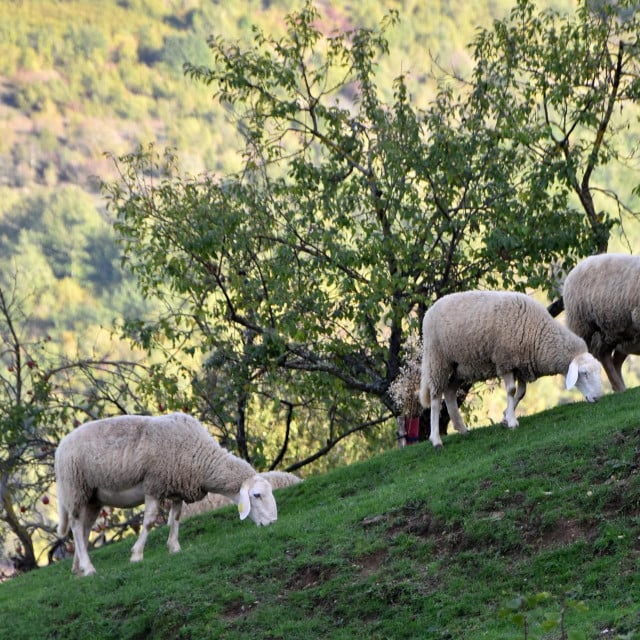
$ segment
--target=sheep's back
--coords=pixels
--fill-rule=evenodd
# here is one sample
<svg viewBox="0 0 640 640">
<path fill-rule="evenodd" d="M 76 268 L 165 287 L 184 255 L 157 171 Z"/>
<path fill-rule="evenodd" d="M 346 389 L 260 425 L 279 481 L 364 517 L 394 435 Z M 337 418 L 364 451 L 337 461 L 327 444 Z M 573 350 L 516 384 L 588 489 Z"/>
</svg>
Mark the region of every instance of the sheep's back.
<svg viewBox="0 0 640 640">
<path fill-rule="evenodd" d="M 538 315 L 538 322 L 544 322 L 545 309 L 523 294 L 504 292 L 482 291 L 466 291 L 445 296 L 436 302 L 426 313 L 423 327 L 424 339 L 430 351 L 444 355 L 457 362 L 482 359 L 491 355 L 496 349 L 515 350 L 521 343 L 523 327 L 535 324 Z"/>
<path fill-rule="evenodd" d="M 521 364 L 524 378 L 533 378 L 536 367 L 534 345 L 539 343 L 541 337 L 556 332 L 551 318 L 542 305 L 524 294 L 509 292 L 479 291 L 468 291 L 448 295 L 437 301 L 426 313 L 423 324 L 423 336 L 428 373 L 433 379 L 435 388 L 443 388 L 453 371 L 457 379 L 473 382 L 501 375 L 513 369 L 514 363 Z"/>
<path fill-rule="evenodd" d="M 62 439 L 56 455 L 56 466 L 62 477 L 72 475 L 75 483 L 85 486 L 85 492 L 91 492 L 98 487 L 115 491 L 131 487 L 144 482 L 145 492 L 159 498 L 179 495 L 188 500 L 200 499 L 204 494 L 202 488 L 213 455 L 222 450 L 197 420 L 182 414 L 171 414 L 167 416 L 120 416 L 93 421 L 80 426 Z"/>
<path fill-rule="evenodd" d="M 276 470 L 262 472 L 258 474 L 268 480 L 274 490 L 276 489 L 288 487 L 302 482 L 302 478 L 299 477 L 292 473 Z"/>
<path fill-rule="evenodd" d="M 565 281 L 563 289 L 566 323 L 568 328 L 588 342 L 596 331 L 602 334 L 606 342 L 614 343 L 636 340 L 640 334 L 640 257 L 620 254 L 602 254 L 584 259 L 570 272 Z"/>
</svg>

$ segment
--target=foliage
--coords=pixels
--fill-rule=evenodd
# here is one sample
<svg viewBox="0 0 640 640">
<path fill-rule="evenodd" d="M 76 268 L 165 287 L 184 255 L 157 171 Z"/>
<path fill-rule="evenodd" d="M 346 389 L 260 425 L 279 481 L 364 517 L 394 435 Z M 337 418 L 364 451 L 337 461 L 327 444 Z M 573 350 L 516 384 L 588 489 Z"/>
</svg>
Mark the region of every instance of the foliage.
<svg viewBox="0 0 640 640">
<path fill-rule="evenodd" d="M 527 612 L 532 638 L 559 638 L 559 626 L 546 635 L 538 624 L 559 614 L 563 592 L 571 590 L 566 600 L 584 601 L 585 610 L 567 607 L 564 624 L 569 638 L 635 639 L 640 625 L 640 577 L 637 571 L 640 493 L 638 406 L 640 389 L 605 396 L 598 404 L 576 403 L 524 418 L 514 432 L 497 425 L 445 437 L 442 451 L 435 453 L 429 443 L 388 451 L 367 461 L 333 470 L 276 493 L 280 518 L 272 526 L 260 528 L 239 521 L 236 509 L 227 508 L 182 521 L 180 556 L 166 553 L 167 527 L 151 531 L 142 564 L 128 562 L 133 538 L 91 552 L 98 575 L 80 580 L 71 573 L 71 559 L 0 584 L 0 616 L 12 625 L 0 627 L 0 637 L 21 640 L 31 638 L 158 638 L 312 639 L 329 637 L 339 639 L 428 638 L 433 640 L 522 639 L 522 629 L 500 613 L 516 594 L 550 594 Z"/>
<path fill-rule="evenodd" d="M 485 105 L 486 115 L 495 121 L 497 130 L 513 144 L 526 150 L 522 171 L 530 185 L 530 200 L 549 199 L 549 192 L 556 192 L 550 204 L 556 207 L 555 213 L 563 213 L 568 192 L 581 209 L 590 231 L 583 250 L 591 253 L 607 251 L 611 226 L 629 207 L 624 197 L 598 181 L 598 170 L 609 164 L 628 164 L 634 157 L 638 142 L 637 128 L 630 126 L 638 116 L 634 107 L 640 97 L 639 5 L 636 0 L 626 0 L 613 4 L 580 2 L 574 15 L 562 16 L 551 10 L 536 13 L 536 4 L 530 0 L 518 0 L 508 20 L 496 22 L 493 29 L 480 31 L 475 43 L 474 99 Z M 615 200 L 614 216 L 610 215 L 602 201 L 603 195 Z M 556 227 L 555 231 L 573 233 L 576 226 L 569 221 Z M 573 208 L 565 212 L 569 219 L 581 215 Z M 520 230 L 527 234 L 527 220 Z"/>
<path fill-rule="evenodd" d="M 10 217 L 6 216 L 0 225 L 0 246 L 4 257 L 9 261 L 19 253 L 21 240 L 38 248 L 52 269 L 54 276 L 58 279 L 73 275 L 81 282 L 92 279 L 98 271 L 113 272 L 107 264 L 98 262 L 102 256 L 91 251 L 101 242 L 116 248 L 110 229 L 96 210 L 94 200 L 86 193 L 76 188 L 67 187 L 51 193 L 37 193 L 23 200 L 13 209 Z M 112 284 L 118 285 L 119 274 L 113 276 L 116 280 Z M 69 228 L 75 229 L 74 235 L 69 234 Z"/>
<path fill-rule="evenodd" d="M 523 636 L 524 640 L 531 638 L 531 631 L 530 612 L 547 604 L 550 600 L 555 599 L 550 592 L 541 592 L 532 595 L 524 596 L 518 596 L 509 601 L 499 613 L 500 617 L 506 617 L 523 630 Z M 576 637 L 572 634 L 568 636 L 566 625 L 566 615 L 568 610 L 587 611 L 584 601 L 572 599 L 570 593 L 563 593 L 559 598 L 559 613 L 552 612 L 547 613 L 539 625 L 543 633 L 546 634 L 557 629 L 560 633 L 560 640 L 566 640 L 571 637 Z"/>
<path fill-rule="evenodd" d="M 192 372 L 197 402 L 246 458 L 266 443 L 255 432 L 270 404 L 288 407 L 273 458 L 301 465 L 287 457 L 290 428 L 311 407 L 319 420 L 310 424 L 325 452 L 348 434 L 383 424 L 397 411 L 388 389 L 402 367 L 401 347 L 431 302 L 449 292 L 480 287 L 553 290 L 552 264 L 570 265 L 575 259 L 599 249 L 608 236 L 611 220 L 586 208 L 583 215 L 571 204 L 567 168 L 585 164 L 580 194 L 591 193 L 589 179 L 606 149 L 612 154 L 615 130 L 600 105 L 619 105 L 632 98 L 637 87 L 631 81 L 625 90 L 598 93 L 610 67 L 595 68 L 591 56 L 564 58 L 548 31 L 594 33 L 594 51 L 623 35 L 614 12 L 579 10 L 573 18 L 547 13 L 535 19 L 532 3 L 521 1 L 510 17 L 478 35 L 476 73 L 470 86 L 445 81 L 433 100 L 421 110 L 416 104 L 406 75 L 386 83 L 378 78 L 378 62 L 390 53 L 387 35 L 397 24 L 398 13 L 390 11 L 378 28 L 345 30 L 327 35 L 320 30 L 321 16 L 310 1 L 287 17 L 285 35 L 272 36 L 255 26 L 251 45 L 217 36 L 209 38 L 213 67 L 186 64 L 187 75 L 211 87 L 218 102 L 232 113 L 245 142 L 242 171 L 224 176 L 185 177 L 172 154 L 145 147 L 115 160 L 121 178 L 104 186 L 128 263 L 146 295 L 164 300 L 167 312 L 155 323 L 136 323 L 134 337 L 145 334 L 147 348 L 164 339 L 202 354 L 204 370 Z M 536 152 L 546 145 L 544 135 L 556 136 L 555 114 L 578 111 L 579 122 L 565 120 L 564 144 L 572 150 L 557 162 L 540 162 Z M 527 77 L 519 64 L 537 78 L 558 67 L 563 87 L 520 89 L 519 82 Z M 536 111 L 536 98 L 551 100 L 546 123 L 527 125 L 529 111 Z M 598 129 L 594 147 L 570 145 L 569 135 L 586 136 L 590 125 Z M 617 84 L 635 69 L 637 52 L 631 46 Z M 514 67 L 503 62 L 508 48 Z M 510 96 L 521 106 L 510 110 Z"/>
<path fill-rule="evenodd" d="M 23 283 L 29 282 L 29 290 L 38 294 L 32 297 L 22 296 L 30 305 L 22 311 L 32 318 L 31 327 L 38 332 L 31 338 L 41 338 L 47 335 L 65 351 L 61 344 L 63 331 L 74 331 L 78 342 L 86 338 L 94 342 L 98 325 L 110 326 L 115 318 L 135 312 L 143 312 L 142 298 L 134 289 L 132 279 L 121 267 L 119 250 L 112 227 L 107 224 L 91 196 L 79 188 L 67 186 L 52 190 L 34 189 L 22 194 L 13 201 L 9 200 L 6 207 L 0 206 L 0 286 L 10 288 L 14 285 L 13 276 Z M 118 295 L 123 290 L 127 292 L 126 300 Z"/>
</svg>

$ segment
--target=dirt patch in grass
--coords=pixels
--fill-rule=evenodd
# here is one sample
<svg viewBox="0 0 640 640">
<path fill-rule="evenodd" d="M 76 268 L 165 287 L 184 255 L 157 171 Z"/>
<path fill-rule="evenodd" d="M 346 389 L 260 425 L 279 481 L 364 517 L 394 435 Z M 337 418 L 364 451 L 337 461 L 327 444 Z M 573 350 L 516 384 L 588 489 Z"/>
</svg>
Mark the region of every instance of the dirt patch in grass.
<svg viewBox="0 0 640 640">
<path fill-rule="evenodd" d="M 432 514 L 423 502 L 417 501 L 405 505 L 402 509 L 385 514 L 381 514 L 362 520 L 362 526 L 368 528 L 373 526 L 384 525 L 384 534 L 387 540 L 392 541 L 401 535 L 409 535 L 424 541 L 436 540 L 440 549 L 452 551 L 458 548 L 463 534 L 462 524 L 450 524 Z"/>
<path fill-rule="evenodd" d="M 384 563 L 388 556 L 388 552 L 384 548 L 371 553 L 362 555 L 354 560 L 354 564 L 359 571 L 361 577 L 366 578 L 378 572 L 380 568 Z"/>
<path fill-rule="evenodd" d="M 386 535 L 388 539 L 392 540 L 401 534 L 407 534 L 416 537 L 426 539 L 432 537 L 440 537 L 448 531 L 449 527 L 445 522 L 432 514 L 423 501 L 412 501 L 403 506 L 400 510 L 386 514 Z"/>
<path fill-rule="evenodd" d="M 569 545 L 581 540 L 592 542 L 598 537 L 598 529 L 596 524 L 574 519 L 570 519 L 560 518 L 554 525 L 543 529 L 536 527 L 532 528 L 524 533 L 525 541 L 538 550 L 549 549 Z"/>
<path fill-rule="evenodd" d="M 239 597 L 230 601 L 225 604 L 221 613 L 221 619 L 227 622 L 232 622 L 248 615 L 252 608 L 243 598 Z"/>
<path fill-rule="evenodd" d="M 387 535 L 391 540 L 402 533 L 411 535 L 420 538 L 427 538 L 431 536 L 439 536 L 445 531 L 445 524 L 427 512 L 407 515 L 397 518 L 389 526 L 387 530 Z"/>
<path fill-rule="evenodd" d="M 432 541 L 440 553 L 448 554 L 464 551 L 470 548 L 477 549 L 483 546 L 476 533 L 470 538 L 465 531 L 463 522 L 449 523 L 431 513 L 427 508 L 412 504 L 397 511 L 368 518 L 362 522 L 363 528 L 384 525 L 384 535 L 389 542 L 401 535 L 409 535 L 425 542 Z M 540 522 L 524 514 L 519 526 L 518 543 L 502 550 L 513 555 L 525 553 L 529 554 L 534 550 L 550 549 L 571 544 L 583 540 L 591 544 L 599 537 L 598 522 L 567 518 L 561 518 L 551 526 L 542 526 Z M 369 565 L 369 573 L 374 573 L 385 558 L 385 552 L 379 552 L 354 560 L 361 567 L 365 574 Z M 481 519 L 490 521 L 498 529 L 506 513 L 503 509 L 480 514 Z M 499 543 L 497 539 L 490 536 L 485 540 L 488 547 Z M 520 495 L 516 502 L 521 503 Z"/>
<path fill-rule="evenodd" d="M 286 588 L 292 591 L 302 590 L 314 587 L 332 578 L 334 571 L 330 568 L 325 566 L 312 564 L 307 566 L 297 569 L 287 583 Z"/>
</svg>

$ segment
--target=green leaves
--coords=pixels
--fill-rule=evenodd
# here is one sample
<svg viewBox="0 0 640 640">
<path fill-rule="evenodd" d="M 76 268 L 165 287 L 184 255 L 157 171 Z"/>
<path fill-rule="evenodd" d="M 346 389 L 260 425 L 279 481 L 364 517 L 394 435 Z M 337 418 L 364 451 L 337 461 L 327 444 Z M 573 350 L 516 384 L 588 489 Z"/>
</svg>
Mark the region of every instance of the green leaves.
<svg viewBox="0 0 640 640">
<path fill-rule="evenodd" d="M 332 388 L 330 410 L 320 420 L 330 432 L 318 438 L 336 444 L 345 432 L 334 427 L 335 407 L 345 407 L 343 424 L 368 424 L 390 418 L 388 388 L 401 366 L 401 346 L 432 301 L 452 291 L 481 287 L 554 289 L 549 267 L 606 246 L 612 218 L 597 209 L 591 182 L 600 163 L 617 157 L 611 106 L 635 96 L 625 73 L 637 69 L 637 52 L 624 59 L 622 70 L 615 66 L 618 37 L 631 37 L 636 21 L 619 22 L 609 9 L 595 15 L 582 7 L 572 16 L 536 12 L 530 0 L 519 0 L 510 17 L 479 33 L 475 45 L 476 66 L 471 84 L 444 82 L 431 104 L 421 108 L 413 102 L 410 77 L 380 78 L 378 63 L 389 50 L 387 35 L 399 18 L 393 11 L 375 28 L 325 35 L 318 11 L 310 1 L 287 17 L 284 35 L 273 36 L 255 28 L 253 42 L 245 46 L 216 34 L 209 40 L 213 67 L 186 65 L 188 75 L 207 84 L 237 124 L 244 141 L 242 171 L 223 177 L 182 178 L 172 156 L 144 149 L 118 160 L 121 181 L 107 190 L 127 259 L 148 295 L 166 302 L 165 336 L 204 353 L 223 353 L 218 378 L 228 380 L 230 389 L 240 389 L 237 424 L 264 421 L 255 409 L 256 398 L 298 408 L 318 402 L 317 389 Z M 355 397 L 369 407 L 366 417 L 357 415 Z M 196 387 L 204 375 L 194 370 Z"/>
<path fill-rule="evenodd" d="M 526 640 L 533 637 L 546 637 L 551 632 L 558 631 L 562 640 L 578 639 L 583 635 L 575 635 L 566 626 L 566 615 L 568 611 L 574 611 L 579 613 L 588 611 L 586 604 L 582 601 L 571 598 L 569 593 L 564 593 L 559 598 L 546 591 L 525 596 L 519 595 L 508 601 L 498 613 L 498 618 L 505 618 L 523 630 L 523 638 Z M 542 631 L 543 635 L 532 636 L 532 631 L 538 628 Z M 550 603 L 558 607 L 558 611 L 549 611 Z M 543 616 L 535 615 L 543 610 Z"/>
<path fill-rule="evenodd" d="M 587 2 L 581 3 L 574 15 L 562 16 L 552 10 L 536 14 L 534 2 L 521 0 L 513 10 L 509 19 L 495 24 L 494 29 L 480 32 L 475 43 L 475 57 L 479 61 L 475 73 L 476 97 L 484 111 L 496 120 L 504 137 L 520 146 L 520 165 L 529 175 L 530 183 L 543 189 L 542 205 L 547 206 L 548 198 L 563 194 L 561 208 L 565 210 L 572 199 L 580 203 L 581 215 L 568 222 L 567 228 L 577 239 L 589 232 L 589 243 L 578 242 L 579 252 L 593 253 L 606 250 L 612 221 L 608 214 L 597 210 L 594 200 L 600 192 L 598 168 L 612 160 L 624 166 L 626 153 L 633 155 L 634 142 L 630 145 L 616 134 L 624 129 L 629 121 L 621 106 L 638 100 L 637 75 L 640 63 L 637 48 L 624 54 L 627 41 L 636 43 L 639 24 L 637 1 L 625 2 L 623 7 L 604 6 L 593 12 Z M 614 206 L 619 205 L 614 194 Z"/>
</svg>

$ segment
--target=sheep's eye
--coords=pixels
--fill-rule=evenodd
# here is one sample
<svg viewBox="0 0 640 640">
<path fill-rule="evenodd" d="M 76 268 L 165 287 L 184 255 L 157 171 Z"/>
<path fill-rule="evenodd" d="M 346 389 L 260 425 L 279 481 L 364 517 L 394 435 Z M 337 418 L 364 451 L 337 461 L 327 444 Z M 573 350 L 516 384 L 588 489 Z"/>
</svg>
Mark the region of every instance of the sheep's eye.
<svg viewBox="0 0 640 640">
<path fill-rule="evenodd" d="M 260 498 L 262 497 L 260 493 L 254 493 L 253 496 L 254 497 L 258 499 L 262 499 Z"/>
</svg>

